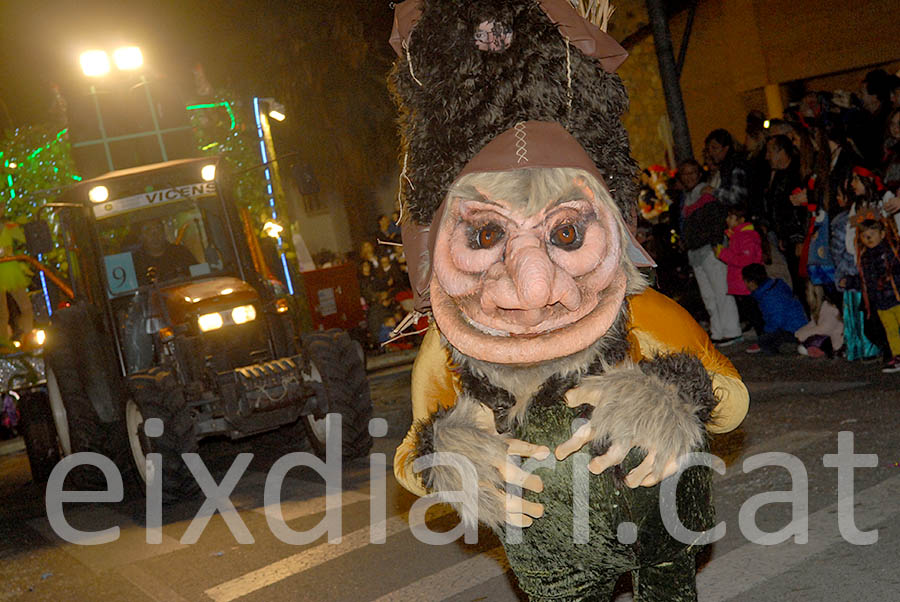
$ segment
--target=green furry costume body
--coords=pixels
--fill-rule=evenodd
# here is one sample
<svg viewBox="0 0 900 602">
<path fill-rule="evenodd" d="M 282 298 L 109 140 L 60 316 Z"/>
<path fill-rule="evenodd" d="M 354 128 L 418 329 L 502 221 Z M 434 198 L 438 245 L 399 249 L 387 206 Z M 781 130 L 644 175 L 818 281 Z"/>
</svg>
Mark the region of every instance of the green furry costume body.
<svg viewBox="0 0 900 602">
<path fill-rule="evenodd" d="M 660 486 L 631 489 L 623 484 L 621 477 L 640 463 L 644 454 L 633 449 L 622 465 L 622 474 L 607 471 L 600 475 L 587 474 L 588 454 L 581 452 L 554 464 L 553 468 L 538 468 L 533 471 L 543 480 L 544 491 L 539 494 L 526 493 L 525 497 L 545 504 L 545 516 L 521 532 L 521 543 L 508 543 L 509 527 L 504 535 L 504 548 L 521 586 L 533 600 L 609 600 L 616 582 L 623 573 L 631 571 L 637 598 L 670 601 L 695 600 L 694 581 L 694 557 L 699 548 L 676 541 L 666 530 L 659 512 Z M 533 403 L 528 409 L 523 426 L 514 430 L 513 436 L 553 449 L 571 436 L 573 421 L 586 418 L 583 411 L 566 407 L 561 394 L 549 405 Z M 710 468 L 697 466 L 686 470 L 681 477 L 677 491 L 678 518 L 692 531 L 703 531 L 713 526 L 715 515 L 711 499 Z M 573 470 L 586 475 L 582 482 L 589 483 L 589 541 L 576 544 L 573 532 L 574 509 L 579 507 L 573 502 Z M 627 521 L 637 526 L 637 540 L 630 544 L 620 542 L 617 536 L 618 526 Z"/>
</svg>

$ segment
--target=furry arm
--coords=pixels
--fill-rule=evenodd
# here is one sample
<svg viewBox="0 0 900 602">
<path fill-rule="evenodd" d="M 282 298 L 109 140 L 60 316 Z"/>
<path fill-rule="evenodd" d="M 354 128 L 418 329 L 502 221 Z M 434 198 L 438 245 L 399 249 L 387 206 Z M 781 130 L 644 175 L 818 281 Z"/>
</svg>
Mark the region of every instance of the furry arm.
<svg viewBox="0 0 900 602">
<path fill-rule="evenodd" d="M 466 396 L 461 396 L 454 407 L 441 410 L 414 425 L 417 436 L 415 454 L 416 459 L 430 460 L 419 472 L 426 490 L 439 494 L 442 500 L 452 505 L 466 525 L 474 525 L 481 522 L 495 529 L 506 521 L 505 481 L 497 467 L 506 463 L 508 442 L 493 429 L 493 417 L 490 418 L 490 428 L 484 428 L 479 419 L 482 405 Z M 457 497 L 445 497 L 441 494 L 452 493 Z"/>
<path fill-rule="evenodd" d="M 710 377 L 698 357 L 684 353 L 673 353 L 637 363 L 626 362 L 599 375 L 585 377 L 576 389 L 570 390 L 567 398 L 571 396 L 575 404 L 588 403 L 595 406 L 590 421 L 595 450 L 602 454 L 615 442 L 629 442 L 628 447 L 638 447 L 655 454 L 654 471 L 661 475 L 671 458 L 677 459 L 697 448 L 702 443 L 705 433 L 704 424 L 716 402 Z"/>
<path fill-rule="evenodd" d="M 640 346 L 640 355 L 645 358 L 677 352 L 684 352 L 697 356 L 711 377 L 718 402 L 706 427 L 711 433 L 724 433 L 735 429 L 745 417 L 749 406 L 749 394 L 737 371 L 728 359 L 713 346 L 706 333 L 693 319 L 688 312 L 671 299 L 649 288 L 630 299 L 632 335 L 636 338 Z"/>
</svg>

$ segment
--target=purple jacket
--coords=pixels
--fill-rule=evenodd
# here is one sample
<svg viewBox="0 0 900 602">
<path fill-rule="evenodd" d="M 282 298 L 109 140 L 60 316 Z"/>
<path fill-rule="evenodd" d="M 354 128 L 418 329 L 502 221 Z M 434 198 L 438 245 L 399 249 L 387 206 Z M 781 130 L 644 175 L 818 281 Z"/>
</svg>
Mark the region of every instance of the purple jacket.
<svg viewBox="0 0 900 602">
<path fill-rule="evenodd" d="M 739 225 L 736 230 L 727 229 L 726 234 L 729 239 L 729 244 L 720 251 L 719 259 L 727 264 L 727 274 L 728 294 L 742 296 L 751 294 L 743 280 L 741 273 L 743 267 L 755 263 L 762 263 L 762 253 L 761 240 L 752 223 L 745 222 Z"/>
</svg>

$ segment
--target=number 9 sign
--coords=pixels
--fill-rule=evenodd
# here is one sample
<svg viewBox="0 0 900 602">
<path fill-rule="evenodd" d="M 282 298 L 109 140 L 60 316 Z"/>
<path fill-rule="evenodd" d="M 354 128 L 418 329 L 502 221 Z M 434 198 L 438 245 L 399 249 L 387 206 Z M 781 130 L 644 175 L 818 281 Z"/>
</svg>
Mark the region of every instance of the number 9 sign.
<svg viewBox="0 0 900 602">
<path fill-rule="evenodd" d="M 134 266 L 132 256 L 130 252 L 104 256 L 106 273 L 109 290 L 111 296 L 130 291 L 137 288 L 138 285 Z"/>
</svg>

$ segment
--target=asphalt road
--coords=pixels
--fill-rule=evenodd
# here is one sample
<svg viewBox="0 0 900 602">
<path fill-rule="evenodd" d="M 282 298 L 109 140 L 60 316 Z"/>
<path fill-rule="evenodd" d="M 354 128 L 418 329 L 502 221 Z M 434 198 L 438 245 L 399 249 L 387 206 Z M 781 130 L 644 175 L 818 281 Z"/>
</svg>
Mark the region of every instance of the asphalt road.
<svg viewBox="0 0 900 602">
<path fill-rule="evenodd" d="M 93 531 L 119 526 L 117 540 L 97 545 L 95 539 L 69 544 L 55 535 L 46 518 L 42 490 L 31 482 L 27 457 L 10 441 L 0 447 L 0 600 L 209 601 L 394 601 L 433 600 L 510 602 L 523 599 L 506 567 L 500 542 L 487 531 L 480 531 L 478 544 L 425 545 L 416 539 L 422 518 L 408 515 L 415 498 L 397 486 L 389 467 L 380 469 L 377 454 L 369 459 L 353 462 L 343 470 L 343 495 L 330 501 L 340 510 L 341 528 L 301 546 L 283 542 L 273 532 L 263 496 L 263 484 L 275 460 L 297 445 L 284 433 L 274 433 L 235 444 L 214 441 L 200 450 L 217 481 L 222 479 L 238 451 L 255 455 L 229 498 L 235 507 L 224 514 L 201 511 L 202 499 L 166 508 L 160 543 L 147 544 L 143 504 L 131 501 L 114 504 L 66 504 L 65 517 L 74 528 Z M 777 358 L 746 356 L 739 345 L 729 350 L 752 392 L 751 412 L 739 430 L 713 439 L 713 452 L 725 461 L 725 474 L 715 476 L 715 497 L 726 534 L 703 554 L 697 581 L 701 600 L 812 600 L 897 600 L 900 583 L 896 562 L 900 555 L 900 394 L 900 374 L 882 375 L 877 365 L 786 356 Z M 377 415 L 388 420 L 388 436 L 377 439 L 373 453 L 384 454 L 387 463 L 409 424 L 409 369 L 396 367 L 370 377 Z M 283 485 L 281 509 L 285 525 L 297 533 L 314 529 L 325 517 L 326 500 L 324 483 L 308 468 L 289 471 Z M 854 496 L 838 497 L 838 469 L 826 466 L 826 455 L 837 453 L 840 430 L 852 433 L 856 454 L 865 454 L 852 476 Z M 434 505 L 424 519 L 432 531 L 448 531 L 458 523 L 453 512 Z M 798 536 L 769 546 L 751 541 L 754 523 L 761 532 L 776 532 L 793 523 Z M 751 512 L 759 494 L 792 490 L 799 493 L 797 504 L 768 503 Z M 845 540 L 852 529 L 878 536 L 875 542 L 857 546 Z M 616 601 L 631 600 L 628 578 L 621 581 Z M 254 543 L 239 543 L 235 534 L 242 523 Z M 791 471 L 775 462 L 791 463 L 786 456 L 760 456 L 769 451 L 796 457 Z M 202 527 L 195 544 L 185 542 Z"/>
</svg>

